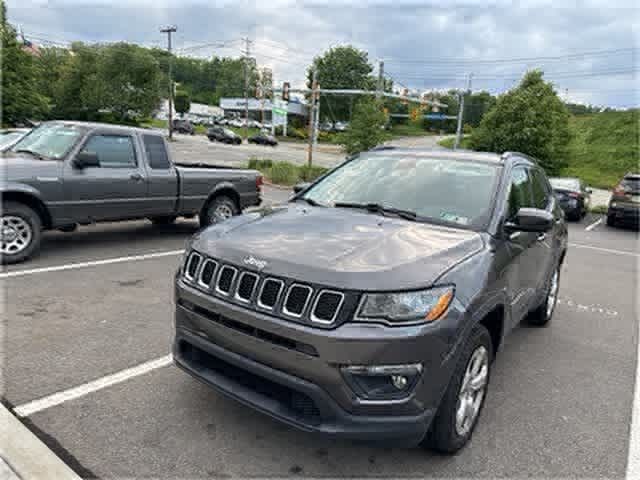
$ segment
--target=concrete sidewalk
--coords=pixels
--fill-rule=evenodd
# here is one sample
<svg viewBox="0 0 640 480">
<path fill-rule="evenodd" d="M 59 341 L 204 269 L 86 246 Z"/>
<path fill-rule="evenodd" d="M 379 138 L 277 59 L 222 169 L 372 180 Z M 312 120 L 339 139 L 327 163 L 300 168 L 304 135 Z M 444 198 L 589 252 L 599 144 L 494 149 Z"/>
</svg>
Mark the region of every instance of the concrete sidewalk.
<svg viewBox="0 0 640 480">
<path fill-rule="evenodd" d="M 0 479 L 17 480 L 43 480 L 47 479 L 68 480 L 80 480 L 79 476 L 58 457 L 39 439 L 23 425 L 17 417 L 3 405 L 0 403 Z"/>
</svg>

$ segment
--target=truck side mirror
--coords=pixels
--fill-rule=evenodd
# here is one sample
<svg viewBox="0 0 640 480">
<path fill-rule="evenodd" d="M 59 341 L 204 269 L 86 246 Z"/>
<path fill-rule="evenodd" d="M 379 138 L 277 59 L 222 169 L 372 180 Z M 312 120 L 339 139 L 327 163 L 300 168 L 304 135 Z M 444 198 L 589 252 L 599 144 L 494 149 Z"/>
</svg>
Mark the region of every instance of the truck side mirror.
<svg viewBox="0 0 640 480">
<path fill-rule="evenodd" d="M 73 166 L 79 169 L 82 169 L 90 167 L 100 167 L 100 162 L 97 154 L 89 152 L 84 151 L 77 154 L 73 161 Z"/>
</svg>

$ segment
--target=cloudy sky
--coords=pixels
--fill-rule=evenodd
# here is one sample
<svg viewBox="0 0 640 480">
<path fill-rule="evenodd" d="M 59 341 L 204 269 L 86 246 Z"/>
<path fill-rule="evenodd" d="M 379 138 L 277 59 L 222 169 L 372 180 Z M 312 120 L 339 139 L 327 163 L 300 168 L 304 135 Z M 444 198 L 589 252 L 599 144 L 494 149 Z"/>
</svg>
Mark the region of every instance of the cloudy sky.
<svg viewBox="0 0 640 480">
<path fill-rule="evenodd" d="M 385 69 L 397 86 L 424 89 L 463 88 L 467 73 L 473 73 L 473 90 L 485 89 L 496 93 L 512 87 L 527 68 L 542 68 L 564 98 L 579 102 L 620 107 L 640 106 L 640 3 L 636 0 L 584 1 L 574 0 L 550 1 L 464 0 L 448 2 L 444 0 L 378 0 L 357 2 L 342 0 L 277 0 L 249 2 L 220 0 L 188 0 L 179 2 L 163 0 L 7 0 L 10 20 L 33 42 L 65 45 L 72 41 L 100 42 L 127 41 L 152 46 L 165 46 L 166 38 L 159 33 L 159 27 L 168 24 L 177 25 L 174 47 L 186 55 L 201 57 L 216 55 L 240 56 L 241 37 L 248 36 L 252 41 L 251 50 L 259 65 L 273 67 L 276 82 L 287 80 L 300 86 L 313 56 L 332 46 L 350 43 L 368 51 L 372 65 L 384 59 Z"/>
</svg>

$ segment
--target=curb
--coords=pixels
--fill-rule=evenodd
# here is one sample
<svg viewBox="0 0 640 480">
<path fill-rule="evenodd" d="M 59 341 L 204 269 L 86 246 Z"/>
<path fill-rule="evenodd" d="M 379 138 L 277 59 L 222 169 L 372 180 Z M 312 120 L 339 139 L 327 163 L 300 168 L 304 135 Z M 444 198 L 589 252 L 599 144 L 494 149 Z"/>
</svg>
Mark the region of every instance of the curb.
<svg viewBox="0 0 640 480">
<path fill-rule="evenodd" d="M 0 403 L 0 463 L 3 459 L 20 479 L 27 480 L 49 479 L 54 478 L 60 480 L 81 480 L 79 476 L 57 456 L 39 439 L 18 420 L 5 406 Z"/>
</svg>

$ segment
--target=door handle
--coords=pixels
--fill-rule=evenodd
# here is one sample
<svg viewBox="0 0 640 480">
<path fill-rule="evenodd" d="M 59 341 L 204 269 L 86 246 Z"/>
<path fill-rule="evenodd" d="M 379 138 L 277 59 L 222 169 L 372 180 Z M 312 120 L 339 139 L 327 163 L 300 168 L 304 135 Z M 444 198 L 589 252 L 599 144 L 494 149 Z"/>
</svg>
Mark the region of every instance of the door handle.
<svg viewBox="0 0 640 480">
<path fill-rule="evenodd" d="M 138 182 L 142 181 L 143 179 L 142 175 L 141 175 L 138 173 L 134 173 L 130 175 L 130 179 L 135 181 Z"/>
<path fill-rule="evenodd" d="M 537 241 L 543 241 L 545 240 L 547 235 L 545 234 L 547 233 L 540 233 L 537 237 Z"/>
</svg>

